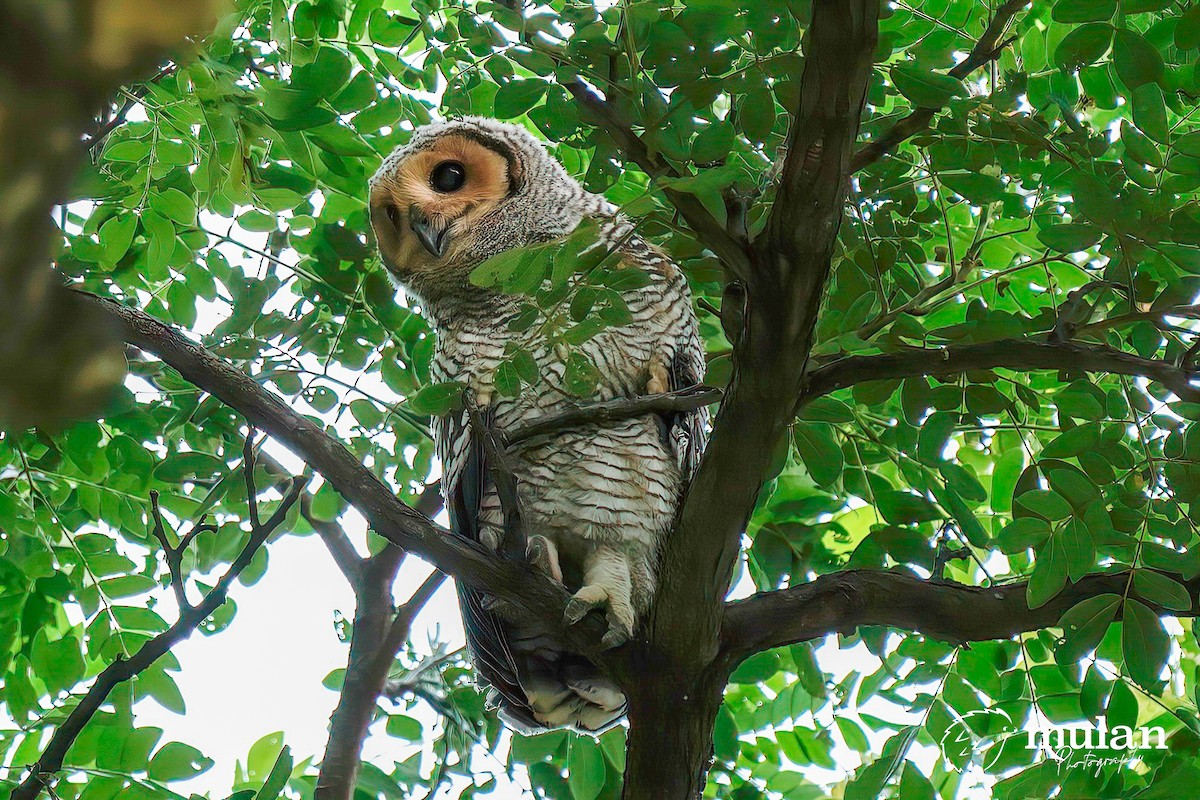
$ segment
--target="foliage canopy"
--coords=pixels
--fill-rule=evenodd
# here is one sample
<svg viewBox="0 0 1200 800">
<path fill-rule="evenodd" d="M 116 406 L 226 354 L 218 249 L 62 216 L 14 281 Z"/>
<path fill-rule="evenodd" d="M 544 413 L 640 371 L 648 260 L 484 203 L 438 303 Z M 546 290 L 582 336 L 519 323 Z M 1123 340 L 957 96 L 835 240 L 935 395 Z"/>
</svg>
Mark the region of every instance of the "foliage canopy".
<svg viewBox="0 0 1200 800">
<path fill-rule="evenodd" d="M 857 160 L 810 361 L 840 384 L 805 403 L 778 449 L 748 525 L 742 584 L 766 592 L 845 570 L 902 570 L 979 587 L 1024 583 L 1029 609 L 1043 607 L 1100 573 L 1123 573 L 1114 590 L 1081 595 L 1056 623 L 1006 639 L 958 643 L 877 624 L 753 654 L 736 669 L 716 720 L 708 795 L 742 800 L 823 798 L 835 783 L 846 798 L 1067 797 L 1177 797 L 1200 781 L 1200 642 L 1191 617 L 1200 573 L 1200 394 L 1187 383 L 1196 359 L 1200 256 L 1200 4 L 1175 0 L 1037 0 L 1028 8 L 963 0 L 898 0 L 883 5 Z M 730 380 L 734 349 L 718 317 L 730 272 L 679 215 L 680 198 L 722 230 L 764 236 L 805 64 L 802 42 L 814 3 L 796 0 L 509 4 L 402 0 L 240 0 L 194 53 L 119 94 L 63 209 L 55 265 L 77 288 L 119 300 L 179 327 L 324 426 L 411 503 L 437 475 L 427 423 L 453 396 L 429 381 L 431 327 L 386 280 L 367 237 L 366 181 L 380 159 L 430 119 L 469 113 L 527 124 L 587 188 L 607 195 L 686 270 L 698 302 L 714 386 Z M 153 532 L 149 495 L 155 490 L 171 526 L 211 518 L 181 562 L 195 592 L 208 586 L 250 538 L 242 417 L 156 359 L 133 357 L 129 378 L 101 417 L 60 430 L 7 431 L 0 442 L 0 763 L 13 786 L 101 669 L 169 627 L 168 567 Z M 490 796 L 497 761 L 542 797 L 579 800 L 620 797 L 625 733 L 503 738 L 458 655 L 408 644 L 394 668 L 398 680 L 420 681 L 439 723 L 423 730 L 403 708 L 380 702 L 376 734 L 396 737 L 396 762 L 363 765 L 359 797 L 419 798 L 452 775 L 460 797 Z M 177 797 L 172 786 L 210 767 L 201 750 L 138 724 L 134 704 L 144 699 L 183 713 L 169 654 L 114 693 L 69 752 L 56 792 L 64 800 Z M 637 276 L 528 251 L 476 275 L 562 315 L 556 332 L 568 345 L 622 320 L 620 293 Z M 1089 770 L 1068 769 L 1025 746 L 1027 728 L 1097 723 L 1163 726 L 1169 743 Z M 312 797 L 317 767 L 265 741 L 229 790 Z M 344 515 L 347 502 L 322 482 L 273 538 L 307 535 Z M 1014 22 L 969 76 L 949 75 L 1000 12 Z M 930 355 L 911 370 L 880 375 L 834 359 L 913 352 Z M 1132 355 L 1123 370 L 1069 357 L 1072 343 Z M 974 354 L 994 342 L 999 356 L 945 373 L 941 347 Z M 501 390 L 519 393 L 532 363 L 514 351 Z M 273 510 L 280 471 L 260 459 L 256 484 Z M 1065 346 L 1060 362 L 1033 359 L 1011 341 Z M 923 108 L 928 117 L 880 154 L 869 150 Z M 230 601 L 200 628 L 218 636 L 237 609 Z M 250 583 L 271 566 L 268 546 L 240 577 Z M 593 365 L 570 361 L 582 397 Z M 448 754 L 438 766 L 413 743 Z"/>
</svg>

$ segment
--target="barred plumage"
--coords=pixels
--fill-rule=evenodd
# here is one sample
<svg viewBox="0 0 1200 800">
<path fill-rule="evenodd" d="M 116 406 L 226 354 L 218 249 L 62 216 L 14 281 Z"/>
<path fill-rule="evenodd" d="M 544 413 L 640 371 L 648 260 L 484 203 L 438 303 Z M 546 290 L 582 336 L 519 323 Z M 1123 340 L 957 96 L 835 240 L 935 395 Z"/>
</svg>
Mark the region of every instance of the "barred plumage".
<svg viewBox="0 0 1200 800">
<path fill-rule="evenodd" d="M 384 162 L 370 184 L 372 221 L 385 264 L 397 280 L 421 297 L 438 335 L 432 369 L 434 379 L 462 381 L 473 390 L 495 427 L 508 431 L 577 402 L 564 387 L 565 364 L 536 325 L 515 333 L 509 323 L 522 307 L 520 298 L 474 287 L 467 278 L 473 267 L 494 254 L 567 235 L 585 218 L 597 221 L 601 243 L 618 253 L 625 265 L 646 271 L 650 285 L 623 293 L 632 321 L 603 331 L 578 347 L 601 372 L 597 400 L 678 389 L 701 381 L 705 360 L 685 277 L 677 266 L 637 235 L 631 223 L 602 197 L 585 192 L 528 132 L 488 119 L 470 118 L 424 127 Z M 616 645 L 633 633 L 653 598 L 659 541 L 672 523 L 685 483 L 697 465 L 705 435 L 704 411 L 663 418 L 654 415 L 601 425 L 589 424 L 523 442 L 514 451 L 514 471 L 539 563 L 577 595 L 568 608 L 569 619 L 579 618 L 594 606 L 603 607 L 611 625 L 607 643 Z M 481 597 L 468 587 L 459 587 L 468 641 L 480 675 L 491 686 L 506 722 L 524 730 L 561 726 L 594 731 L 607 727 L 623 715 L 625 702 L 619 690 L 584 658 L 562 653 L 536 631 L 507 623 L 484 609 Z M 501 507 L 464 413 L 437 422 L 436 436 L 453 532 L 494 546 L 501 540 Z M 540 380 L 515 398 L 499 396 L 493 388 L 496 370 L 512 343 L 533 354 Z"/>
</svg>

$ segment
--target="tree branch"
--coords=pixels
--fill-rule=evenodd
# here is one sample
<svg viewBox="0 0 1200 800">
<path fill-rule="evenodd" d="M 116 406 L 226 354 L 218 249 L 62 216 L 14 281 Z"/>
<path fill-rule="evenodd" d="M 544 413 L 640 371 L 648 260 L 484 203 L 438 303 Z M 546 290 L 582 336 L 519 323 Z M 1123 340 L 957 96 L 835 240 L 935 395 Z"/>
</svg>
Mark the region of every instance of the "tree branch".
<svg viewBox="0 0 1200 800">
<path fill-rule="evenodd" d="M 663 546 L 660 586 L 653 611 L 651 640 L 676 654 L 698 670 L 712 660 L 718 635 L 721 597 L 726 593 L 736 561 L 740 537 L 776 448 L 794 415 L 794 392 L 799 393 L 813 326 L 844 207 L 846 170 L 870 76 L 877 31 L 878 2 L 817 0 L 805 42 L 806 58 L 790 139 L 793 144 L 783 170 L 780 189 L 765 236 L 755 250 L 753 268 L 745 283 L 746 299 L 742 333 L 734 349 L 735 373 L 720 408 L 711 438 L 675 526 Z M 815 165 L 804 156 L 819 141 L 822 154 Z"/>
<path fill-rule="evenodd" d="M 312 495 L 304 494 L 300 501 L 301 514 L 322 540 L 339 570 L 352 586 L 358 586 L 364 559 L 351 543 L 344 530 L 339 524 L 316 517 L 312 511 Z"/>
<path fill-rule="evenodd" d="M 1123 595 L 1130 583 L 1128 571 L 1088 575 L 1068 586 L 1046 604 L 1035 609 L 1028 608 L 1025 582 L 988 587 L 970 586 L 939 579 L 924 579 L 899 571 L 852 570 L 822 576 L 801 586 L 760 594 L 727 604 L 722 655 L 733 665 L 755 652 L 822 637 L 832 633 L 852 633 L 858 626 L 879 625 L 911 631 L 958 643 L 1004 638 L 1057 625 L 1064 612 L 1083 600 L 1107 593 Z M 1168 610 L 1133 589 L 1128 593 L 1161 614 L 1196 616 L 1200 611 L 1195 599 L 1200 588 L 1200 576 L 1188 581 L 1172 576 L 1186 585 L 1193 600 L 1193 608 L 1186 612 Z"/>
<path fill-rule="evenodd" d="M 982 36 L 965 59 L 950 70 L 947 75 L 961 80 L 977 69 L 998 58 L 1005 48 L 1014 39 L 1001 40 L 1010 23 L 1017 13 L 1030 4 L 1030 0 L 1007 0 L 997 11 Z M 851 160 L 850 171 L 853 174 L 890 153 L 901 143 L 927 128 L 941 108 L 921 107 L 914 110 L 881 135 L 857 151 Z"/>
<path fill-rule="evenodd" d="M 254 380 L 171 327 L 138 310 L 109 299 L 82 294 L 119 324 L 123 337 L 130 344 L 158 357 L 197 387 L 215 396 L 304 460 L 365 516 L 374 531 L 394 544 L 429 561 L 443 571 L 478 587 L 486 593 L 501 599 L 531 621 L 545 625 L 545 632 L 578 653 L 596 655 L 606 626 L 598 618 L 568 627 L 560 619 L 568 596 L 564 588 L 522 563 L 505 560 L 462 538 L 453 535 L 407 505 L 339 441 L 306 416 L 300 414 Z"/>
<path fill-rule="evenodd" d="M 563 84 L 591 119 L 616 143 L 619 150 L 652 179 L 686 177 L 672 166 L 650 152 L 645 143 L 634 133 L 630 124 L 609 101 L 601 97 L 578 78 Z M 748 247 L 746 242 L 734 238 L 703 205 L 696 195 L 663 186 L 664 193 L 703 244 L 713 251 L 726 267 L 735 274 L 742 275 L 749 269 Z"/>
<path fill-rule="evenodd" d="M 391 666 L 408 637 L 415 618 L 446 579 L 446 574 L 435 570 L 393 615 L 391 611 L 391 591 L 398 561 L 387 561 L 369 565 L 356 592 L 358 599 L 351 637 L 351 647 L 338 704 L 331 718 L 330 733 L 314 792 L 314 800 L 349 800 L 353 797 L 360 765 L 362 748 L 375 715 L 379 697 L 383 694 Z"/>
<path fill-rule="evenodd" d="M 290 490 L 265 524 L 253 526 L 249 540 L 215 585 L 196 606 L 181 603 L 179 618 L 171 627 L 146 642 L 128 659 L 120 657 L 101 672 L 89 690 L 54 733 L 38 760 L 29 770 L 29 774 L 13 792 L 9 800 L 35 800 L 53 781 L 72 745 L 115 688 L 147 669 L 175 645 L 188 637 L 225 602 L 231 585 L 249 565 L 259 549 L 286 518 L 307 482 L 307 478 L 294 478 Z"/>
<path fill-rule="evenodd" d="M 622 398 L 586 404 L 538 419 L 514 431 L 500 434 L 501 443 L 508 449 L 531 438 L 555 434 L 564 429 L 586 424 L 604 424 L 644 415 L 689 412 L 717 402 L 723 397 L 720 389 L 700 384 L 680 390 L 631 398 Z"/>
<path fill-rule="evenodd" d="M 1030 340 L 1002 340 L 988 343 L 949 346 L 935 349 L 916 349 L 878 355 L 843 357 L 809 372 L 801 396 L 800 404 L 833 391 L 869 381 L 895 379 L 924 375 L 950 375 L 968 371 L 998 368 L 1026 371 L 1043 369 L 1116 374 L 1145 377 L 1161 383 L 1181 398 L 1193 402 L 1200 402 L 1200 388 L 1191 385 L 1197 374 L 1163 361 L 1147 359 L 1105 346 L 1066 342 L 1050 342 Z"/>
</svg>

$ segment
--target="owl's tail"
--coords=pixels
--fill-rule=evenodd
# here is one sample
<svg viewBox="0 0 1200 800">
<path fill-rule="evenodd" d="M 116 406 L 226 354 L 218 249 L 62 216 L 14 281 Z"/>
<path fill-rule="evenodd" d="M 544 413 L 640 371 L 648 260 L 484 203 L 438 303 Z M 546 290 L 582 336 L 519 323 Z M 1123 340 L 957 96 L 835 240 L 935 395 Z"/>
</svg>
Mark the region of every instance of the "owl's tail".
<svg viewBox="0 0 1200 800">
<path fill-rule="evenodd" d="M 604 676 L 593 663 L 582 657 L 565 653 L 540 650 L 524 657 L 518 656 L 518 671 L 526 703 L 512 703 L 493 688 L 489 693 L 489 700 L 498 708 L 502 720 L 511 728 L 525 734 L 533 734 L 552 728 L 567 728 L 582 732 L 598 734 L 617 724 L 626 712 L 627 704 L 625 696 L 615 684 Z"/>
<path fill-rule="evenodd" d="M 588 658 L 564 652 L 540 631 L 529 630 L 505 621 L 483 606 L 482 595 L 469 587 L 459 583 L 459 594 L 468 648 L 481 683 L 487 685 L 489 705 L 498 710 L 503 721 L 511 728 L 523 733 L 534 733 L 553 728 L 569 728 L 582 732 L 599 733 L 613 726 L 625 715 L 627 703 L 624 695 Z"/>
<path fill-rule="evenodd" d="M 494 688 L 488 692 L 488 701 L 499 710 L 500 718 L 511 728 L 525 734 L 534 734 L 553 728 L 570 728 L 582 733 L 601 733 L 618 723 L 625 714 L 625 696 L 613 682 L 600 673 L 593 663 L 580 656 L 541 650 L 517 658 L 523 701 L 515 703 Z"/>
</svg>

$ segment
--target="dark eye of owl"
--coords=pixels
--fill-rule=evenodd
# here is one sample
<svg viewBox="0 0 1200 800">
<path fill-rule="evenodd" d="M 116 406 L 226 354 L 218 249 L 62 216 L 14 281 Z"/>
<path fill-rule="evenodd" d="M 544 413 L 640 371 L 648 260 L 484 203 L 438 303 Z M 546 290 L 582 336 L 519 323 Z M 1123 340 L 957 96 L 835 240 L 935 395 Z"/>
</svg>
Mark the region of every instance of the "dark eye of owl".
<svg viewBox="0 0 1200 800">
<path fill-rule="evenodd" d="M 384 208 L 388 218 L 392 224 L 394 226 L 398 225 L 400 212 L 397 206 L 393 204 L 389 204 Z"/>
<path fill-rule="evenodd" d="M 466 180 L 466 170 L 462 163 L 455 161 L 446 161 L 437 165 L 433 170 L 430 178 L 432 187 L 438 192 L 447 193 L 454 192 L 462 188 Z"/>
</svg>

